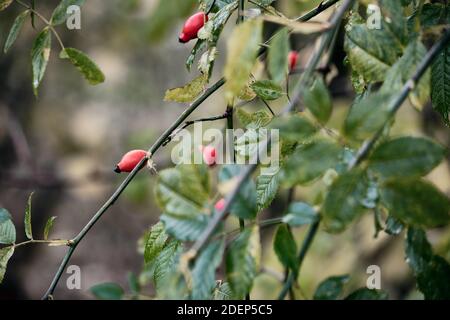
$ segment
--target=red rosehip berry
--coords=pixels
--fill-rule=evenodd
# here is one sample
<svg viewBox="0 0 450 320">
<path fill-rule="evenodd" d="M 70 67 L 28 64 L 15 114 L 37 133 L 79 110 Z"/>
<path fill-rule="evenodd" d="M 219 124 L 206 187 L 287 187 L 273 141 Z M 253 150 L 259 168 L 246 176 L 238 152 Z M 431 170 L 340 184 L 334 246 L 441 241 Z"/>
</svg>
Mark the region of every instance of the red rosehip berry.
<svg viewBox="0 0 450 320">
<path fill-rule="evenodd" d="M 118 173 L 125 172 L 131 172 L 142 159 L 147 156 L 147 151 L 143 150 L 132 150 L 125 154 L 117 165 L 114 171 Z"/>
<path fill-rule="evenodd" d="M 187 19 L 182 30 L 182 31 L 179 36 L 179 42 L 184 43 L 185 43 L 193 39 L 197 38 L 198 31 L 201 29 L 208 20 L 208 16 L 203 12 L 198 12 Z"/>
<path fill-rule="evenodd" d="M 211 167 L 215 165 L 216 164 L 217 156 L 216 148 L 212 146 L 200 146 L 199 148 L 202 153 L 204 163 Z"/>
<path fill-rule="evenodd" d="M 289 72 L 292 72 L 295 68 L 298 62 L 299 54 L 297 51 L 290 51 L 289 56 L 288 54 Z"/>
<path fill-rule="evenodd" d="M 214 207 L 217 211 L 222 211 L 225 207 L 226 202 L 224 198 L 223 198 L 216 202 L 216 203 Z"/>
</svg>

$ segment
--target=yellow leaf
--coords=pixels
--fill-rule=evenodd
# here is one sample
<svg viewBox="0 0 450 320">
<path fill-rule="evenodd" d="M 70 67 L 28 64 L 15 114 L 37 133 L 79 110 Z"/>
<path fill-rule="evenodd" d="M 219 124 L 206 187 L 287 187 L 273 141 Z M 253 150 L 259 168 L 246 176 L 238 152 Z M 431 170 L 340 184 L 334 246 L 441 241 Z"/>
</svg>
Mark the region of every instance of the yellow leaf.
<svg viewBox="0 0 450 320">
<path fill-rule="evenodd" d="M 191 102 L 203 92 L 207 83 L 208 77 L 207 75 L 202 74 L 196 78 L 186 85 L 182 87 L 170 89 L 166 91 L 164 101 L 171 101 L 183 103 L 187 103 Z"/>
</svg>

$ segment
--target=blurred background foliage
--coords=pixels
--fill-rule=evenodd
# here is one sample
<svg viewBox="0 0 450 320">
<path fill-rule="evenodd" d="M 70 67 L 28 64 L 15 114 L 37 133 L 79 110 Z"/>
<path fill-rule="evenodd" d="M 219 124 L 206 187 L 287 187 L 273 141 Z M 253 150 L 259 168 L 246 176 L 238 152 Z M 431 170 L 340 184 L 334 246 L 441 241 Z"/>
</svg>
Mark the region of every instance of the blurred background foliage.
<svg viewBox="0 0 450 320">
<path fill-rule="evenodd" d="M 98 64 L 106 75 L 106 83 L 93 87 L 89 86 L 67 62 L 58 59 L 54 50 L 37 100 L 33 95 L 31 86 L 30 49 L 36 32 L 30 25 L 24 28 L 19 39 L 9 54 L 0 56 L 0 207 L 5 207 L 12 213 L 16 226 L 20 229 L 27 198 L 31 191 L 35 191 L 33 214 L 35 230 L 42 229 L 47 217 L 57 216 L 53 237 L 69 238 L 76 234 L 123 177 L 115 175 L 112 169 L 124 151 L 130 149 L 146 149 L 186 106 L 162 101 L 166 89 L 182 85 L 194 77 L 185 70 L 184 62 L 193 44 L 182 45 L 178 43 L 178 34 L 184 18 L 196 9 L 197 0 L 111 0 L 106 1 L 88 1 L 82 9 L 82 29 L 72 31 L 59 27 L 64 42 L 88 53 Z M 92 298 L 89 288 L 100 282 L 116 282 L 127 288 L 127 272 L 141 273 L 143 257 L 137 250 L 140 237 L 158 218 L 160 211 L 155 205 L 152 187 L 155 179 L 143 171 L 120 199 L 82 243 L 71 262 L 82 269 L 82 290 L 69 290 L 65 288 L 66 273 L 55 294 L 62 299 Z M 302 297 L 311 298 L 317 284 L 330 275 L 352 274 L 347 291 L 366 285 L 366 267 L 375 263 L 381 267 L 383 289 L 389 292 L 391 298 L 415 298 L 421 296 L 415 291 L 413 276 L 404 260 L 403 236 L 391 237 L 381 232 L 374 240 L 373 215 L 367 215 L 341 235 L 319 233 L 303 266 L 300 278 L 301 288 L 296 288 Z M 23 298 L 38 298 L 45 291 L 65 249 L 34 246 L 18 249 L 9 266 L 4 283 L 0 287 L 0 299 Z M 448 148 L 450 141 L 448 128 L 444 126 L 429 104 L 421 114 L 409 106 L 401 109 L 394 127 L 394 134 L 430 135 Z M 252 298 L 274 298 L 281 285 L 275 277 L 282 275 L 282 268 L 272 250 L 274 227 L 262 230 L 263 252 L 265 272 L 258 276 L 252 294 Z M 331 125 L 339 130 L 354 94 L 344 63 L 344 54 L 340 40 L 332 61 L 337 69 L 330 88 L 334 99 L 334 113 Z M 295 17 L 317 5 L 320 0 L 278 0 L 274 5 L 288 17 Z M 428 236 L 438 253 L 450 261 L 450 227 L 430 231 Z M 221 114 L 225 107 L 225 100 L 220 94 L 214 94 L 191 118 Z M 429 175 L 429 179 L 448 195 L 450 191 L 449 165 L 447 160 Z M 14 4 L 0 16 L 0 43 L 4 43 L 8 30 L 21 8 Z M 224 42 L 233 25 L 226 27 L 218 48 L 219 55 L 212 81 L 220 77 L 225 56 Z M 263 214 L 264 219 L 281 215 L 287 196 L 284 189 L 276 201 Z M 310 48 L 307 36 L 294 36 L 291 46 L 301 50 L 301 64 L 305 63 Z M 297 187 L 294 199 L 312 201 L 320 190 L 318 184 L 309 189 Z M 169 147 L 155 156 L 158 169 L 171 166 Z M 59 1 L 37 1 L 37 9 L 47 18 Z M 296 228 L 295 235 L 299 242 L 306 230 Z M 263 107 L 257 102 L 245 108 L 256 110 Z M 281 101 L 272 107 L 281 110 Z M 329 11 L 319 18 L 326 19 Z M 145 283 L 145 273 L 141 278 Z"/>
</svg>

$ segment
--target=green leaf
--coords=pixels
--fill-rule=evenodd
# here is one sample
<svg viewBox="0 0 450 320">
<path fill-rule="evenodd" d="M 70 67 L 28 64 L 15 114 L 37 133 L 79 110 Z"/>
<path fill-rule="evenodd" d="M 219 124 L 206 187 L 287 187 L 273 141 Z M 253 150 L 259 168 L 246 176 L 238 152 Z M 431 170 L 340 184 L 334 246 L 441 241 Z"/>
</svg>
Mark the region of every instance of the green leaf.
<svg viewBox="0 0 450 320">
<path fill-rule="evenodd" d="M 228 283 L 226 282 L 225 282 L 216 287 L 213 294 L 213 300 L 234 300 L 234 296 Z"/>
<path fill-rule="evenodd" d="M 273 120 L 270 125 L 270 129 L 278 129 L 281 138 L 282 138 L 299 142 L 302 142 L 314 135 L 317 131 L 317 128 L 306 118 L 300 115 L 295 114 L 289 116 L 279 117 Z"/>
<path fill-rule="evenodd" d="M 322 124 L 326 124 L 331 116 L 332 110 L 332 103 L 331 96 L 322 78 L 318 77 L 310 88 L 304 90 L 303 95 L 303 100 L 305 105 L 319 122 Z"/>
<path fill-rule="evenodd" d="M 385 29 L 388 34 L 394 38 L 396 38 L 400 44 L 407 44 L 408 40 L 410 36 L 407 26 L 407 21 L 405 17 L 405 13 L 402 7 L 401 1 L 379 0 L 379 2 L 383 19 L 382 28 Z"/>
<path fill-rule="evenodd" d="M 65 59 L 69 59 L 72 64 L 81 72 L 88 82 L 92 85 L 96 85 L 105 82 L 105 77 L 103 73 L 100 69 L 86 54 L 79 50 L 74 48 L 65 48 L 60 54 L 60 58 Z"/>
<path fill-rule="evenodd" d="M 344 124 L 344 131 L 345 135 L 356 140 L 363 140 L 370 137 L 384 126 L 389 117 L 389 103 L 392 95 L 388 93 L 374 93 L 358 101 L 352 106 Z"/>
<path fill-rule="evenodd" d="M 258 53 L 259 45 L 262 39 L 262 20 L 252 19 L 245 22 L 236 27 L 229 38 L 227 47 L 228 49 L 227 59 L 224 71 L 224 74 L 227 81 L 225 85 L 225 96 L 229 104 L 232 105 L 234 98 L 238 96 L 247 83 Z"/>
<path fill-rule="evenodd" d="M 431 97 L 434 109 L 441 114 L 444 122 L 447 126 L 450 126 L 450 116 L 449 118 L 450 110 L 450 45 L 447 46 L 438 56 L 435 60 L 432 65 L 431 74 Z"/>
<path fill-rule="evenodd" d="M 369 159 L 369 168 L 384 177 L 406 177 L 423 176 L 427 174 L 443 160 L 446 154 L 446 150 L 440 145 L 430 140 L 424 138 L 408 137 L 403 137 L 384 142 L 377 147 L 371 155 Z"/>
<path fill-rule="evenodd" d="M 319 216 L 318 215 L 314 208 L 307 204 L 302 202 L 294 202 L 289 205 L 286 215 L 283 218 L 283 222 L 288 224 L 293 227 L 298 227 L 303 225 L 310 224 L 316 222 Z"/>
<path fill-rule="evenodd" d="M 419 289 L 424 295 L 425 299 L 430 300 L 446 300 L 450 299 L 450 264 L 442 257 L 433 254 L 431 247 L 427 239 L 424 231 L 419 229 L 409 228 L 408 230 L 405 249 L 408 263 L 413 270 L 417 281 L 417 285 Z"/>
<path fill-rule="evenodd" d="M 233 293 L 238 297 L 241 298 L 250 292 L 253 284 L 253 281 L 257 274 L 259 267 L 261 252 L 259 233 L 259 228 L 255 225 L 252 229 L 247 229 L 240 234 L 239 237 L 232 242 L 227 252 L 226 259 L 226 270 L 227 278 Z"/>
<path fill-rule="evenodd" d="M 6 9 L 13 1 L 14 0 L 0 0 L 0 11 L 2 11 Z"/>
<path fill-rule="evenodd" d="M 361 170 L 352 170 L 341 175 L 333 182 L 326 196 L 322 210 L 323 222 L 327 230 L 334 233 L 341 232 L 364 211 L 361 201 L 365 198 L 367 187 L 365 172 Z"/>
<path fill-rule="evenodd" d="M 179 241 L 171 240 L 166 246 L 163 250 L 158 256 L 155 261 L 155 266 L 153 275 L 153 279 L 157 290 L 158 291 L 162 290 L 167 282 L 171 281 L 171 275 L 173 275 L 176 269 L 176 267 L 183 249 L 182 245 Z"/>
<path fill-rule="evenodd" d="M 361 288 L 348 295 L 345 300 L 387 300 L 389 295 L 385 292 L 381 290 L 371 289 L 365 288 Z"/>
<path fill-rule="evenodd" d="M 204 208 L 208 205 L 210 187 L 209 180 L 208 169 L 203 165 L 195 165 L 180 165 L 174 168 L 162 170 L 159 174 L 155 188 L 156 198 L 158 204 L 167 215 L 179 218 L 194 218 L 201 213 Z"/>
<path fill-rule="evenodd" d="M 47 27 L 38 35 L 33 44 L 31 55 L 32 62 L 33 80 L 33 87 L 35 95 L 37 96 L 38 88 L 44 76 L 49 59 L 51 50 L 51 33 L 49 28 Z"/>
<path fill-rule="evenodd" d="M 250 178 L 241 188 L 234 202 L 231 207 L 230 212 L 234 215 L 240 218 L 245 219 L 252 219 L 256 217 L 257 211 L 256 187 L 253 181 Z M 243 166 L 235 165 L 226 165 L 221 168 L 219 175 L 219 183 L 226 183 L 235 178 L 239 176 L 242 172 Z"/>
<path fill-rule="evenodd" d="M 4 48 L 5 55 L 12 46 L 18 37 L 25 21 L 31 11 L 27 10 L 18 15 L 13 24 L 8 35 Z"/>
<path fill-rule="evenodd" d="M 11 244 L 15 243 L 16 239 L 16 232 L 15 227 L 11 219 L 11 215 L 9 213 L 6 209 L 0 208 L 0 244 Z"/>
<path fill-rule="evenodd" d="M 343 289 L 345 283 L 347 283 L 349 279 L 349 275 L 343 275 L 339 276 L 333 276 L 326 279 L 319 284 L 315 292 L 314 296 L 314 300 L 337 300 L 342 293 Z"/>
<path fill-rule="evenodd" d="M 58 217 L 54 216 L 51 216 L 47 221 L 44 228 L 44 240 L 47 240 L 48 238 L 48 236 L 53 226 L 54 222 L 54 220 Z"/>
<path fill-rule="evenodd" d="M 192 49 L 186 61 L 186 67 L 188 71 L 190 71 L 193 64 L 198 53 L 205 50 L 206 47 L 207 49 L 207 42 L 203 39 L 198 39 L 196 43 Z"/>
<path fill-rule="evenodd" d="M 380 192 L 382 202 L 386 207 L 391 215 L 407 225 L 429 227 L 435 227 L 447 224 L 450 220 L 450 202 L 448 198 L 431 184 L 423 180 L 393 180 L 385 182 L 381 187 Z"/>
<path fill-rule="evenodd" d="M 275 100 L 279 98 L 283 95 L 282 87 L 273 81 L 269 80 L 261 80 L 255 82 L 250 85 L 251 89 L 255 92 L 258 97 L 264 100 L 269 100 L 267 101 Z"/>
<path fill-rule="evenodd" d="M 207 246 L 200 254 L 196 260 L 191 273 L 192 277 L 192 291 L 191 298 L 194 300 L 208 300 L 212 298 L 213 291 L 216 286 L 216 270 L 219 266 L 222 260 L 225 245 L 224 241 L 214 241 Z"/>
<path fill-rule="evenodd" d="M 403 223 L 397 219 L 389 215 L 386 221 L 386 223 L 385 232 L 390 235 L 397 235 L 401 233 L 403 231 L 404 227 Z"/>
<path fill-rule="evenodd" d="M 105 300 L 120 300 L 122 299 L 124 295 L 124 291 L 121 286 L 115 283 L 103 283 L 94 286 L 90 288 L 91 293 L 98 299 Z"/>
<path fill-rule="evenodd" d="M 5 272 L 6 274 L 7 265 L 9 260 L 12 256 L 14 252 L 14 246 L 10 246 L 10 247 L 1 248 L 0 251 L 0 284 L 1 284 L 4 278 Z"/>
<path fill-rule="evenodd" d="M 286 79 L 288 72 L 288 65 L 289 43 L 289 34 L 287 28 L 283 28 L 274 36 L 271 42 L 270 47 L 268 51 L 268 70 L 272 80 L 277 83 L 280 83 Z"/>
<path fill-rule="evenodd" d="M 204 90 L 208 80 L 206 75 L 201 74 L 189 83 L 183 87 L 175 88 L 167 90 L 163 101 L 172 101 L 182 103 L 187 103 L 191 102 L 201 94 Z"/>
<path fill-rule="evenodd" d="M 262 174 L 256 178 L 256 186 L 257 210 L 260 211 L 268 207 L 274 199 L 278 191 L 279 187 L 279 179 L 278 172 L 274 174 Z"/>
<path fill-rule="evenodd" d="M 139 280 L 135 273 L 131 272 L 130 271 L 127 275 L 128 284 L 131 291 L 134 295 L 138 295 L 139 294 L 141 290 L 141 286 L 140 285 Z"/>
<path fill-rule="evenodd" d="M 352 68 L 357 74 L 362 76 L 366 83 L 383 81 L 389 68 L 396 62 L 397 58 L 402 51 L 401 45 L 395 37 L 384 29 L 369 29 L 366 24 L 366 21 L 360 18 L 355 12 L 346 26 L 346 30 L 344 46 L 347 53 L 348 59 Z"/>
<path fill-rule="evenodd" d="M 238 108 L 236 112 L 236 115 L 239 120 L 244 127 L 248 128 L 257 129 L 266 126 L 272 119 L 272 115 L 268 113 L 268 112 L 264 110 L 260 110 L 253 113 L 250 113 L 246 111 L 242 108 Z"/>
<path fill-rule="evenodd" d="M 25 229 L 25 233 L 28 239 L 32 240 L 33 239 L 32 228 L 31 216 L 32 214 L 32 199 L 33 193 L 31 193 L 28 199 L 26 208 L 25 213 L 24 223 Z"/>
<path fill-rule="evenodd" d="M 294 238 L 290 230 L 287 225 L 283 224 L 278 227 L 274 239 L 274 250 L 279 260 L 285 268 L 289 268 L 293 272 L 296 277 L 298 273 L 297 245 Z"/>
<path fill-rule="evenodd" d="M 204 214 L 200 214 L 194 217 L 173 217 L 169 215 L 162 215 L 160 218 L 164 225 L 167 233 L 177 239 L 183 241 L 194 241 L 201 235 L 208 224 L 210 217 Z"/>
<path fill-rule="evenodd" d="M 164 226 L 162 222 L 158 222 L 158 223 L 152 226 L 152 227 L 146 236 L 145 239 L 144 260 L 146 264 L 152 263 L 159 254 L 163 249 L 166 243 L 168 236 L 165 231 Z"/>
<path fill-rule="evenodd" d="M 342 149 L 339 145 L 331 141 L 323 139 L 319 139 L 310 143 L 302 145 L 296 149 L 292 155 L 287 160 L 282 168 L 280 175 L 280 179 L 285 186 L 293 186 L 299 184 L 306 184 L 322 176 L 328 169 L 333 168 L 338 164 Z"/>
<path fill-rule="evenodd" d="M 386 79 L 381 89 L 382 91 L 391 92 L 400 90 L 403 86 L 413 75 L 426 54 L 427 50 L 420 40 L 415 40 L 408 45 L 403 55 L 394 65 L 389 71 L 386 76 Z M 412 105 L 418 110 L 422 110 L 424 105 L 428 102 L 430 94 L 430 73 L 428 70 L 421 78 L 419 82 L 409 95 L 409 99 Z"/>
<path fill-rule="evenodd" d="M 52 25 L 57 26 L 55 25 L 59 25 L 63 23 L 69 18 L 69 13 L 68 15 L 67 10 L 71 5 L 76 5 L 80 7 L 84 4 L 85 0 L 62 0 L 58 6 L 54 10 L 50 21 Z"/>
<path fill-rule="evenodd" d="M 411 23 L 415 20 L 417 13 L 420 13 L 420 23 L 422 28 L 425 29 L 432 28 L 441 25 L 447 25 L 450 21 L 450 7 L 448 4 L 440 3 L 425 3 L 422 8 L 421 12 L 412 13 L 414 14 L 410 17 Z"/>
</svg>

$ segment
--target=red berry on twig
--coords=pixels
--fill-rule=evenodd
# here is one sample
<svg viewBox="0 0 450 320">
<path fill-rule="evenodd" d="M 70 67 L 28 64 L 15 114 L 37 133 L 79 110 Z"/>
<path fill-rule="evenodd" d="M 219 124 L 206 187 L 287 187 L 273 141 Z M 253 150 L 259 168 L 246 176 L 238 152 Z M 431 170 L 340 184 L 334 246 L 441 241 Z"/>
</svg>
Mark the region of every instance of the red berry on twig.
<svg viewBox="0 0 450 320">
<path fill-rule="evenodd" d="M 203 12 L 198 12 L 187 19 L 179 36 L 179 42 L 184 43 L 185 43 L 193 39 L 197 38 L 198 31 L 201 29 L 208 20 L 208 16 Z"/>
<path fill-rule="evenodd" d="M 132 150 L 125 154 L 117 165 L 114 171 L 118 173 L 125 172 L 131 172 L 142 159 L 147 156 L 147 151 L 143 150 Z"/>
</svg>

